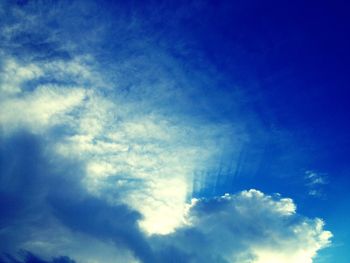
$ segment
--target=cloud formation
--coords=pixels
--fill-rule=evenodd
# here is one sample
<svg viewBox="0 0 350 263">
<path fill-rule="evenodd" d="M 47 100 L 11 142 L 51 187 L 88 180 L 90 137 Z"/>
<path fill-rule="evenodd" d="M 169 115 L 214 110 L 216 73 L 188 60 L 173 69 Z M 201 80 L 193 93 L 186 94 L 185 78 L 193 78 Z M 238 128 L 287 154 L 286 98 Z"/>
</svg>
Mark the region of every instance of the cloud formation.
<svg viewBox="0 0 350 263">
<path fill-rule="evenodd" d="M 254 117 L 240 109 L 240 103 L 245 97 L 239 93 L 216 90 L 221 83 L 219 72 L 203 62 L 200 70 L 171 53 L 167 45 L 159 44 L 157 36 L 152 37 L 148 23 L 143 23 L 141 17 L 124 15 L 123 19 L 109 22 L 113 15 L 105 10 L 102 16 L 96 3 L 81 1 L 46 4 L 24 1 L 22 5 L 0 4 L 0 15 L 9 14 L 0 28 L 0 55 L 2 59 L 0 77 L 0 205 L 0 253 L 5 253 L 0 260 L 7 262 L 115 262 L 142 262 L 146 263 L 169 262 L 244 262 L 259 263 L 286 262 L 290 263 L 311 262 L 317 251 L 329 244 L 331 234 L 323 229 L 323 220 L 309 219 L 296 213 L 296 207 L 291 199 L 266 195 L 256 190 L 244 191 L 234 195 L 191 199 L 193 194 L 203 195 L 207 189 L 216 190 L 217 185 L 225 183 L 222 175 L 228 176 L 240 168 L 241 150 L 261 131 L 255 128 L 253 136 L 247 128 Z M 106 32 L 116 33 L 118 37 L 107 37 Z M 230 117 L 222 116 L 221 112 L 231 112 Z M 20 250 L 28 251 L 17 257 Z"/>
<path fill-rule="evenodd" d="M 323 230 L 324 222 L 320 219 L 310 219 L 297 214 L 295 205 L 291 199 L 282 197 L 278 195 L 270 196 L 254 189 L 247 191 L 243 191 L 234 195 L 226 195 L 212 199 L 193 199 L 186 217 L 188 226 L 167 237 L 157 240 L 161 246 L 173 246 L 179 249 L 184 255 L 188 255 L 188 262 L 237 262 L 262 263 L 283 262 L 290 263 L 303 262 L 307 263 L 312 262 L 318 250 L 329 245 L 331 232 Z"/>
<path fill-rule="evenodd" d="M 107 200 L 95 197 L 86 190 L 81 177 L 76 175 L 82 173 L 83 169 L 73 162 L 48 153 L 38 138 L 23 133 L 2 142 L 0 151 L 1 171 L 1 206 L 8 213 L 2 213 L 0 219 L 2 229 L 0 236 L 3 241 L 0 250 L 15 256 L 18 250 L 25 249 L 39 255 L 50 262 L 50 258 L 66 255 L 78 262 L 168 262 L 170 257 L 176 262 L 252 262 L 256 263 L 275 262 L 311 262 L 318 250 L 330 245 L 331 232 L 324 230 L 324 222 L 320 219 L 310 219 L 296 213 L 296 206 L 292 200 L 278 195 L 270 196 L 256 190 L 243 191 L 234 195 L 226 195 L 221 197 L 194 199 L 187 206 L 185 217 L 185 224 L 172 233 L 165 235 L 147 235 L 137 226 L 142 214 L 124 205 L 111 205 Z"/>
<path fill-rule="evenodd" d="M 64 157 L 69 157 L 84 163 L 86 186 L 92 194 L 106 198 L 113 203 L 126 203 L 143 214 L 144 218 L 141 224 L 148 233 L 167 233 L 183 223 L 183 213 L 186 201 L 194 188 L 192 184 L 196 174 L 215 169 L 217 165 L 217 158 L 224 154 L 226 145 L 236 145 L 235 150 L 227 150 L 233 159 L 239 153 L 240 147 L 248 139 L 240 125 L 234 126 L 227 121 L 213 122 L 200 114 L 192 116 L 183 112 L 184 104 L 192 95 L 199 96 L 199 92 L 194 88 L 200 84 L 195 82 L 180 68 L 179 62 L 165 53 L 159 55 L 151 54 L 151 68 L 145 66 L 147 59 L 142 57 L 121 57 L 122 63 L 110 64 L 116 72 L 105 74 L 91 55 L 78 55 L 68 49 L 69 58 L 63 57 L 50 57 L 46 59 L 38 59 L 35 51 L 30 57 L 23 60 L 7 53 L 2 69 L 3 74 L 0 116 L 0 126 L 3 133 L 8 135 L 24 128 L 34 134 L 41 134 L 50 142 L 49 147 Z M 125 70 L 130 67 L 141 67 L 133 73 L 133 82 L 123 76 Z M 28 18 L 20 10 L 19 14 L 18 25 L 22 25 Z M 192 81 L 192 87 L 187 91 L 178 85 Z M 164 63 L 172 65 L 174 69 L 170 71 L 163 67 Z M 114 83 L 104 79 L 105 75 L 113 76 Z M 50 38 L 51 34 L 41 35 L 42 39 Z M 37 23 L 39 18 L 33 15 L 33 22 Z M 36 39 L 31 39 L 35 45 Z M 153 84 L 148 81 L 154 79 Z M 51 46 L 47 49 L 56 49 Z M 11 39 L 6 40 L 11 43 Z"/>
<path fill-rule="evenodd" d="M 138 212 L 131 209 L 126 205 L 112 205 L 102 199 L 91 195 L 82 183 L 83 167 L 76 163 L 49 152 L 40 138 L 27 133 L 20 132 L 10 138 L 1 140 L 0 154 L 1 172 L 1 183 L 0 192 L 2 213 L 0 214 L 1 240 L 0 249 L 1 253 L 15 254 L 20 250 L 30 251 L 46 259 L 63 255 L 68 255 L 79 262 L 109 262 L 122 261 L 132 262 L 134 257 L 138 257 L 144 262 L 151 262 L 146 242 L 136 222 L 142 217 Z"/>
</svg>

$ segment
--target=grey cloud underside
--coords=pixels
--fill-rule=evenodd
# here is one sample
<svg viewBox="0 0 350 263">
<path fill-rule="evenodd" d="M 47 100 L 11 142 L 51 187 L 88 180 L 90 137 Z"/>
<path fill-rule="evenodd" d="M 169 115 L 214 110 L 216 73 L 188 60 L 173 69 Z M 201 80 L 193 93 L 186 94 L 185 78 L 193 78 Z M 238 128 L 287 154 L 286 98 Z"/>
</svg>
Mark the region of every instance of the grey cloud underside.
<svg viewBox="0 0 350 263">
<path fill-rule="evenodd" d="M 74 240 L 74 233 L 80 232 L 107 243 L 112 241 L 115 246 L 124 248 L 131 251 L 141 262 L 165 262 L 167 257 L 175 257 L 179 252 L 175 249 L 164 256 L 155 254 L 150 247 L 149 241 L 140 230 L 136 223 L 140 218 L 140 214 L 124 205 L 112 206 L 105 201 L 93 197 L 87 193 L 80 184 L 78 174 L 82 173 L 80 166 L 63 159 L 59 159 L 55 156 L 47 157 L 43 150 L 42 142 L 36 136 L 20 132 L 8 140 L 1 140 L 0 153 L 0 183 L 1 202 L 0 225 L 0 240 L 0 250 L 3 254 L 0 262 L 4 263 L 21 262 L 25 263 L 46 262 L 74 262 L 64 258 L 57 258 L 52 261 L 43 259 L 31 253 L 22 253 L 21 259 L 17 259 L 17 251 L 23 249 L 31 249 L 50 258 L 50 254 L 56 257 L 69 251 L 63 239 L 66 232 L 61 231 L 61 227 L 73 232 L 73 240 L 69 241 L 68 246 L 84 245 L 83 241 L 78 239 Z M 114 259 L 102 258 L 96 259 L 102 262 L 115 262 Z M 49 238 L 52 234 L 56 238 Z M 86 261 L 81 258 L 79 262 Z M 126 262 L 122 259 L 118 262 Z"/>
<path fill-rule="evenodd" d="M 74 233 L 80 232 L 104 242 L 113 242 L 116 247 L 121 247 L 131 251 L 141 262 L 167 262 L 170 257 L 176 262 L 189 262 L 188 254 L 171 245 L 159 248 L 155 251 L 151 250 L 152 242 L 141 232 L 136 223 L 140 218 L 140 214 L 124 205 L 112 206 L 105 201 L 91 196 L 83 188 L 80 184 L 78 174 L 82 172 L 79 166 L 63 159 L 59 159 L 55 156 L 47 157 L 43 150 L 42 142 L 36 136 L 21 132 L 9 139 L 1 141 L 0 151 L 1 183 L 1 189 L 0 238 L 0 250 L 3 254 L 2 263 L 22 262 L 22 259 L 15 259 L 18 250 L 30 249 L 49 258 L 48 253 L 56 257 L 70 250 L 62 239 L 66 233 L 61 231 L 62 227 Z M 72 262 L 64 259 L 45 260 L 29 252 L 24 254 L 23 262 L 27 263 L 42 262 Z M 68 246 L 74 246 L 82 240 L 77 239 L 69 241 Z M 108 262 L 114 259 L 102 258 L 97 259 Z M 55 235 L 53 239 L 45 235 Z M 116 262 L 126 262 L 122 259 Z M 78 262 L 84 262 L 83 258 Z"/>
<path fill-rule="evenodd" d="M 48 161 L 43 152 L 41 142 L 33 136 L 24 133 L 20 133 L 9 141 L 2 141 L 0 157 L 1 163 L 1 225 L 2 231 L 0 235 L 2 242 L 0 246 L 0 250 L 12 252 L 16 249 L 21 249 L 21 245 L 36 241 L 36 231 L 51 229 L 53 232 L 48 234 L 61 235 L 55 232 L 55 228 L 59 223 L 74 231 L 82 232 L 102 240 L 110 240 L 119 246 L 134 250 L 135 255 L 145 262 L 152 262 L 152 255 L 143 235 L 135 224 L 140 217 L 139 213 L 131 210 L 126 206 L 111 206 L 106 202 L 93 197 L 86 193 L 80 184 L 76 174 L 82 173 L 79 166 L 71 164 L 66 160 L 57 160 Z M 51 245 L 50 240 L 42 247 L 35 248 L 44 250 Z"/>
</svg>

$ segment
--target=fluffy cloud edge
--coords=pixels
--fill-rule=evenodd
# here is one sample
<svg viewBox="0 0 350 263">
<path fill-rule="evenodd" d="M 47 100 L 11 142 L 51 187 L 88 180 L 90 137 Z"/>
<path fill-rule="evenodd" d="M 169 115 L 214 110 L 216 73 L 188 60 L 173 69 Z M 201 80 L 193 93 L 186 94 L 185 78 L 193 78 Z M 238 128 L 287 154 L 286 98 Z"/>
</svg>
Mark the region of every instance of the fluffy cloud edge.
<svg viewBox="0 0 350 263">
<path fill-rule="evenodd" d="M 179 229 L 173 234 L 159 239 L 169 246 L 177 247 L 183 254 L 191 255 L 193 261 L 189 260 L 188 262 L 217 262 L 272 263 L 278 262 L 293 263 L 312 263 L 319 250 L 331 245 L 332 232 L 324 230 L 324 221 L 319 218 L 310 219 L 297 213 L 296 206 L 292 199 L 282 197 L 278 194 L 268 195 L 256 189 L 250 189 L 234 194 L 227 194 L 220 197 L 193 199 L 187 208 L 186 215 L 187 226 Z"/>
</svg>

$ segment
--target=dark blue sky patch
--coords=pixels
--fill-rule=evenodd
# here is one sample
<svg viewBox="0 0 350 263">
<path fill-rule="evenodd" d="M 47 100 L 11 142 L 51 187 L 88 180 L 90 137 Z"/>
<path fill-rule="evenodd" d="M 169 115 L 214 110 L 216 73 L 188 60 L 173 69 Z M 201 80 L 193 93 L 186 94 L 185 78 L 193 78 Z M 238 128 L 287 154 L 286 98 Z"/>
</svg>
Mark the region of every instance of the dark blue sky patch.
<svg viewBox="0 0 350 263">
<path fill-rule="evenodd" d="M 45 260 L 32 253 L 28 251 L 22 251 L 18 253 L 21 259 L 17 259 L 12 256 L 8 254 L 6 254 L 0 257 L 0 262 L 3 263 L 75 263 L 75 261 L 66 256 L 64 256 L 56 257 L 51 260 Z"/>
</svg>

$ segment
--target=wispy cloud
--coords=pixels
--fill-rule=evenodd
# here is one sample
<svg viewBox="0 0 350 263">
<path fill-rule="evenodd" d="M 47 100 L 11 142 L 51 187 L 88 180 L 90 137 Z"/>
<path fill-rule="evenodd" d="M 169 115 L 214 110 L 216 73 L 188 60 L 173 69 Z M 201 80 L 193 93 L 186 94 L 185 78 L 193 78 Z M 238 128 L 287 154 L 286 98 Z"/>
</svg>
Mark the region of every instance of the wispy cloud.
<svg viewBox="0 0 350 263">
<path fill-rule="evenodd" d="M 321 197 L 324 196 L 323 193 L 323 187 L 328 184 L 327 175 L 326 173 L 321 173 L 314 171 L 310 170 L 306 170 L 308 171 L 305 171 L 305 175 L 306 187 L 307 185 L 309 195 L 317 197 Z"/>
</svg>

